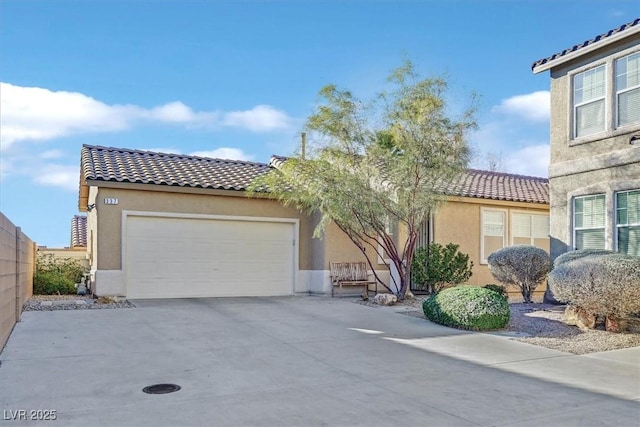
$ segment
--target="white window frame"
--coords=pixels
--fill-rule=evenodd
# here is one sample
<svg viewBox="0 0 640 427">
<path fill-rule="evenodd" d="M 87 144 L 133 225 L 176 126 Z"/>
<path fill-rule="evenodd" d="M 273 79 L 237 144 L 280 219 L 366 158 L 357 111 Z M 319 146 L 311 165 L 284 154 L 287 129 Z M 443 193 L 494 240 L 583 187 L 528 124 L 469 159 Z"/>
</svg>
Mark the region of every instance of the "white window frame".
<svg viewBox="0 0 640 427">
<path fill-rule="evenodd" d="M 631 123 L 623 126 L 618 126 L 618 93 L 616 81 L 616 61 L 635 54 L 640 53 L 640 46 L 634 46 L 609 57 L 573 70 L 567 75 L 568 79 L 566 96 L 569 101 L 568 107 L 567 130 L 567 135 L 570 146 L 591 142 L 640 130 L 640 121 Z M 580 104 L 576 106 L 574 102 L 574 82 L 575 76 L 604 65 L 605 67 L 605 128 L 601 131 L 578 137 L 576 134 L 577 123 L 576 116 L 576 107 L 587 103 Z M 624 91 L 633 90 L 633 88 L 629 88 Z"/>
<path fill-rule="evenodd" d="M 485 254 L 485 234 L 484 230 L 485 220 L 485 212 L 499 212 L 503 214 L 503 223 L 502 244 L 502 248 L 507 247 L 507 232 L 509 225 L 509 217 L 507 209 L 493 208 L 489 208 L 481 207 L 480 224 L 480 264 L 488 264 L 487 258 L 489 254 Z"/>
<path fill-rule="evenodd" d="M 577 231 L 602 229 L 604 233 L 605 238 L 604 243 L 604 247 L 601 249 L 606 249 L 607 245 L 607 197 L 606 193 L 596 193 L 573 197 L 572 204 L 572 209 L 571 213 L 572 217 L 572 235 L 573 243 L 572 245 L 574 250 L 577 250 Z M 596 197 L 598 196 L 604 196 L 604 222 L 602 227 L 576 227 L 576 223 L 575 219 L 576 213 L 576 200 L 581 199 L 592 197 Z"/>
<path fill-rule="evenodd" d="M 548 221 L 550 219 L 550 215 L 548 214 L 536 212 L 517 210 L 510 210 L 510 244 L 512 247 L 515 243 L 514 242 L 515 235 L 514 230 L 515 221 L 513 219 L 514 215 L 526 215 L 530 216 L 530 222 L 531 232 L 530 241 L 530 245 L 534 245 L 535 238 L 539 239 L 545 237 L 538 237 L 534 236 L 533 229 L 533 216 L 545 217 Z M 546 238 L 550 238 L 550 230 L 548 229 L 547 233 Z"/>
<path fill-rule="evenodd" d="M 621 125 L 619 122 L 619 99 L 620 95 L 624 93 L 629 92 L 636 90 L 640 90 L 640 82 L 634 86 L 630 87 L 620 90 L 617 85 L 618 69 L 618 62 L 626 58 L 628 58 L 634 55 L 640 55 L 640 51 L 638 52 L 633 52 L 627 55 L 624 55 L 614 60 L 614 87 L 615 95 L 614 93 L 615 111 L 615 125 L 616 129 L 628 127 L 638 123 L 639 122 L 634 122 L 627 124 Z"/>
<path fill-rule="evenodd" d="M 633 192 L 640 191 L 640 189 L 632 189 L 630 190 L 618 191 L 614 193 L 614 212 L 615 230 L 614 234 L 615 244 L 616 251 L 619 252 L 618 238 L 619 234 L 619 229 L 625 227 L 629 227 L 640 226 L 640 222 L 621 224 L 618 223 L 618 194 L 625 193 L 629 193 Z"/>
<path fill-rule="evenodd" d="M 571 98 L 573 114 L 573 132 L 574 138 L 583 138 L 598 134 L 607 130 L 607 116 L 608 110 L 607 106 L 608 80 L 608 68 L 606 63 L 604 64 L 599 64 L 583 71 L 576 73 L 571 76 L 572 97 Z M 602 96 L 577 103 L 575 101 L 575 81 L 578 76 L 594 71 L 599 68 L 604 68 L 603 79 L 604 90 Z M 601 101 L 604 109 L 603 114 L 603 122 L 602 129 L 585 135 L 578 136 L 578 108 Z"/>
</svg>

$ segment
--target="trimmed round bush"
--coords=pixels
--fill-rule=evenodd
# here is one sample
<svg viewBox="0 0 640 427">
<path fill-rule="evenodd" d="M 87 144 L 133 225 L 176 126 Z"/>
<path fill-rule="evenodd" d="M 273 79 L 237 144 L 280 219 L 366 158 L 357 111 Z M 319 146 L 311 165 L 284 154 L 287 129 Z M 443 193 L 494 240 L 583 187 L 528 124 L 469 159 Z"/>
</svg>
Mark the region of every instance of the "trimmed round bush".
<svg viewBox="0 0 640 427">
<path fill-rule="evenodd" d="M 72 280 L 65 276 L 62 272 L 54 271 L 37 271 L 34 276 L 33 293 L 37 295 L 71 294 L 76 294 L 77 291 Z"/>
<path fill-rule="evenodd" d="M 430 320 L 441 325 L 470 330 L 489 330 L 505 328 L 510 318 L 510 308 L 506 299 L 496 292 L 492 290 L 475 286 L 465 285 L 447 289 L 431 297 L 423 302 L 423 310 L 426 317 Z"/>
<path fill-rule="evenodd" d="M 542 249 L 528 245 L 517 245 L 515 246 L 505 247 L 490 254 L 487 260 L 489 265 L 489 269 L 495 279 L 503 284 L 518 287 L 523 297 L 525 303 L 532 303 L 531 297 L 534 290 L 544 279 L 550 270 L 550 259 L 548 254 Z"/>
<path fill-rule="evenodd" d="M 614 253 L 615 254 L 600 254 L 584 256 L 558 265 L 548 276 L 549 287 L 556 299 L 580 308 L 590 314 L 596 315 L 621 317 L 640 312 L 640 257 Z"/>
<path fill-rule="evenodd" d="M 586 256 L 597 256 L 614 254 L 615 252 L 609 250 L 599 249 L 583 249 L 581 250 L 576 250 L 565 253 L 559 256 L 554 260 L 553 267 L 555 268 L 564 263 L 585 257 Z"/>
</svg>

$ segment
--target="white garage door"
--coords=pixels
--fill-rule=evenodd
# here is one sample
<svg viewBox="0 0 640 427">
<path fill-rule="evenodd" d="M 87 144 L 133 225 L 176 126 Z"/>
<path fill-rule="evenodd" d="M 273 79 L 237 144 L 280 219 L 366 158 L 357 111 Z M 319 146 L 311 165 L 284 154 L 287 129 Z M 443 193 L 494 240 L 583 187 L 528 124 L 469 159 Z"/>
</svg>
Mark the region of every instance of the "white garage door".
<svg viewBox="0 0 640 427">
<path fill-rule="evenodd" d="M 294 223 L 205 219 L 128 216 L 126 221 L 125 242 L 125 273 L 128 298 L 163 298 L 289 295 L 293 293 L 294 255 Z"/>
</svg>

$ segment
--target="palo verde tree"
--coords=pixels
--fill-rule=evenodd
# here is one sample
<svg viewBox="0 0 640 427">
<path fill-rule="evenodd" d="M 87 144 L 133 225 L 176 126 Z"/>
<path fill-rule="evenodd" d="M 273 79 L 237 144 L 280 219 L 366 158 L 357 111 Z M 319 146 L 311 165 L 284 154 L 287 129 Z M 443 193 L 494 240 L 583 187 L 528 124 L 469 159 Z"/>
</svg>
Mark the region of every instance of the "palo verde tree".
<svg viewBox="0 0 640 427">
<path fill-rule="evenodd" d="M 389 260 L 397 272 L 392 279 L 396 294 L 403 299 L 410 282 L 410 272 L 420 226 L 443 201 L 447 183 L 454 182 L 467 167 L 470 151 L 466 138 L 469 131 L 475 127 L 473 99 L 470 107 L 456 118 L 452 117 L 446 101 L 447 79 L 440 77 L 421 79 L 409 61 L 389 76 L 390 90 L 382 92 L 367 102 L 357 99 L 351 92 L 329 85 L 320 90 L 321 102 L 305 123 L 310 139 L 305 152 L 278 163 L 277 168 L 254 182 L 250 189 L 253 193 L 265 190 L 284 203 L 305 211 L 320 213 L 320 218 L 314 237 L 321 236 L 326 226 L 332 222 L 349 237 L 365 256 L 372 271 L 377 258 Z M 376 280 L 390 290 L 380 279 L 376 274 Z M 393 228 L 400 229 L 399 233 L 392 233 Z"/>
</svg>

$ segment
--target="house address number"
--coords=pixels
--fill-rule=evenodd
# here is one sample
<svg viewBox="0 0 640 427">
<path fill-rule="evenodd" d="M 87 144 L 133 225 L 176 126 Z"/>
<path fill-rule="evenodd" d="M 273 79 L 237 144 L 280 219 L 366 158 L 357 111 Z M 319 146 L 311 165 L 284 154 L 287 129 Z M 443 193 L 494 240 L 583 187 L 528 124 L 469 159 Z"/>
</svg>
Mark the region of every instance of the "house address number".
<svg viewBox="0 0 640 427">
<path fill-rule="evenodd" d="M 116 198 L 105 198 L 104 200 L 104 204 L 107 205 L 117 205 L 118 203 L 118 199 Z"/>
</svg>

